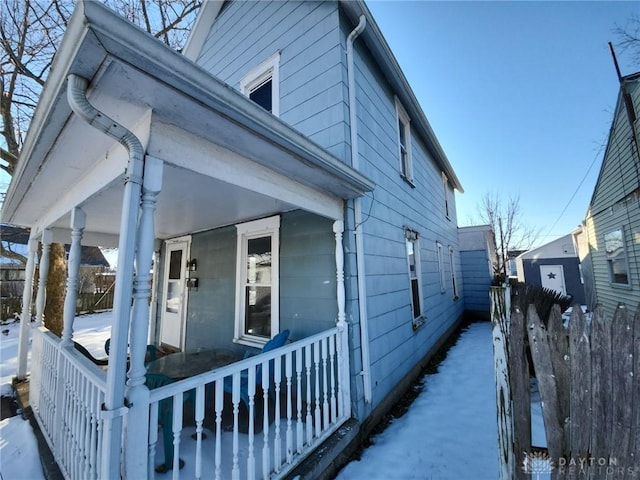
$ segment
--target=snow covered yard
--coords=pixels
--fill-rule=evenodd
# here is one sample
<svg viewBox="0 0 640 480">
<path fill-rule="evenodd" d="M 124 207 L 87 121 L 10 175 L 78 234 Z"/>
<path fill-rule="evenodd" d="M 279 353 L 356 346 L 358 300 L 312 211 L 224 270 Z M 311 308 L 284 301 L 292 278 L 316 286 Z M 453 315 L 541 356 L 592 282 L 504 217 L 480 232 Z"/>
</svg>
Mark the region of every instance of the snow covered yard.
<svg viewBox="0 0 640 480">
<path fill-rule="evenodd" d="M 350 462 L 338 475 L 338 480 L 396 478 L 400 479 L 457 480 L 467 479 L 482 480 L 496 480 L 498 473 L 497 431 L 495 407 L 495 390 L 493 374 L 493 358 L 490 323 L 472 323 L 449 351 L 446 358 L 439 366 L 437 374 L 424 376 L 424 389 L 415 400 L 405 415 L 395 420 L 385 431 L 373 438 L 373 445 L 364 451 L 359 461 Z"/>
<path fill-rule="evenodd" d="M 5 480 L 44 480 L 35 437 L 29 422 L 18 415 L 0 421 L 0 479 Z M 74 325 L 74 340 L 82 344 L 96 357 L 105 357 L 104 342 L 110 335 L 111 312 L 96 314 L 77 316 Z M 0 392 L 2 396 L 11 395 L 11 380 L 16 375 L 18 346 L 19 323 L 4 324 L 0 329 Z"/>
</svg>

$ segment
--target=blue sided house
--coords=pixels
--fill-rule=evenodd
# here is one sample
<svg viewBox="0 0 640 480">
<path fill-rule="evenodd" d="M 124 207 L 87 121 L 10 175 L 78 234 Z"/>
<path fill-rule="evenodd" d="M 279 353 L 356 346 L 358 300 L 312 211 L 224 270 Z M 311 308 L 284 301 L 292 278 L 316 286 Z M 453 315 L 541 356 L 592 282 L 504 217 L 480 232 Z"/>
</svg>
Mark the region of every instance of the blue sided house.
<svg viewBox="0 0 640 480">
<path fill-rule="evenodd" d="M 364 1 L 209 1 L 204 3 L 183 52 L 173 51 L 95 1 L 79 1 L 43 91 L 4 205 L 4 221 L 30 228 L 29 257 L 25 272 L 25 305 L 30 305 L 31 285 L 47 290 L 46 274 L 34 279 L 36 261 L 42 273 L 51 241 L 70 243 L 67 304 L 74 305 L 81 244 L 119 248 L 108 365 L 96 365 L 74 347 L 72 309 L 65 309 L 61 339 L 41 324 L 46 295 L 36 295 L 34 328 L 23 324 L 17 378 L 25 379 L 29 335 L 33 335 L 29 402 L 66 478 L 148 478 L 171 469 L 175 477 L 269 478 L 330 476 L 337 455 L 371 429 L 419 373 L 430 355 L 460 323 L 465 309 L 454 190 L 463 190 L 425 115 Z M 322 446 L 324 455 L 305 463 Z M 149 345 L 159 358 L 149 362 Z"/>
</svg>

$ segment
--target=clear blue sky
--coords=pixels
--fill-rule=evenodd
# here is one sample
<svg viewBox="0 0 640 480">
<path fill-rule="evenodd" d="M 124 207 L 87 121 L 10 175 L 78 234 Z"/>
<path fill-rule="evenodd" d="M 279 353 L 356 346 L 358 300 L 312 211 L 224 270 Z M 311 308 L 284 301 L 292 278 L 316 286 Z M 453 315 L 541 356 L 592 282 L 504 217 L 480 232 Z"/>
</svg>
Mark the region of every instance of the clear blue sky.
<svg viewBox="0 0 640 480">
<path fill-rule="evenodd" d="M 368 5 L 397 59 L 465 190 L 464 194 L 456 194 L 459 225 L 468 225 L 477 214 L 477 205 L 486 191 L 496 191 L 505 198 L 519 194 L 522 213 L 527 223 L 542 230 L 540 245 L 572 231 L 584 218 L 598 174 L 619 88 L 618 80 L 607 41 L 619 41 L 613 30 L 618 26 L 624 28 L 632 14 L 640 15 L 640 2 L 480 2 L 367 0 Z M 628 56 L 617 52 L 623 76 L 639 71 L 640 66 L 629 61 Z M 584 182 L 569 205 L 570 199 L 585 176 Z"/>
</svg>

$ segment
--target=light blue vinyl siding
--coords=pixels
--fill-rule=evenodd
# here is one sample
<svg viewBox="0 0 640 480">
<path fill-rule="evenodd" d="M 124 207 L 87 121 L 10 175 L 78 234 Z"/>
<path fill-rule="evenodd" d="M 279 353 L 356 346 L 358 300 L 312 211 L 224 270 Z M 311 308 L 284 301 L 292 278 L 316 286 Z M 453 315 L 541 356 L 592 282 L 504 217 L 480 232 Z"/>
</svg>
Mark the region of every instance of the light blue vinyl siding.
<svg viewBox="0 0 640 480">
<path fill-rule="evenodd" d="M 237 1 L 227 2 L 216 20 L 197 61 L 204 68 L 234 88 L 239 89 L 239 81 L 248 72 L 276 52 L 280 50 L 280 118 L 341 159 L 348 160 L 348 150 L 345 145 L 348 137 L 348 111 L 346 86 L 344 82 L 343 48 L 340 39 L 337 2 L 259 2 Z"/>
<path fill-rule="evenodd" d="M 450 190 L 450 218 L 446 219 L 444 194 L 441 172 L 425 146 L 412 129 L 411 142 L 414 188 L 400 176 L 396 112 L 393 92 L 361 41 L 356 39 L 354 60 L 356 67 L 356 104 L 360 170 L 377 184 L 375 191 L 362 199 L 364 249 L 366 253 L 365 263 L 373 400 L 374 405 L 383 400 L 424 356 L 463 313 L 464 301 L 453 301 L 453 296 L 448 248 L 453 246 L 458 294 L 462 298 L 462 276 L 458 246 L 454 195 Z M 405 226 L 419 233 L 423 310 L 427 322 L 415 332 L 412 327 L 411 292 L 404 235 Z M 445 292 L 441 294 L 436 247 L 436 240 L 444 247 Z M 343 40 L 353 27 L 343 18 Z"/>
</svg>

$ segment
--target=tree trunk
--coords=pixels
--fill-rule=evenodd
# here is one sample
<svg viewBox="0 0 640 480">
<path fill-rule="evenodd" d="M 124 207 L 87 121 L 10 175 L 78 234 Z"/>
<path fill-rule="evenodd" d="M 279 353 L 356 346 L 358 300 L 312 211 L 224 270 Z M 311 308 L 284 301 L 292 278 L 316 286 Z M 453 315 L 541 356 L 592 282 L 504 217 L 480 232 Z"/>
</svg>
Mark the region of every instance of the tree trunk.
<svg viewBox="0 0 640 480">
<path fill-rule="evenodd" d="M 44 323 L 47 328 L 58 336 L 62 336 L 63 324 L 63 311 L 66 286 L 66 255 L 64 245 L 57 243 L 52 243 L 50 251 L 50 263 L 48 275 L 46 303 L 44 319 Z"/>
</svg>

